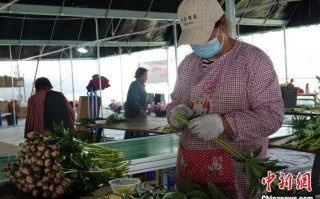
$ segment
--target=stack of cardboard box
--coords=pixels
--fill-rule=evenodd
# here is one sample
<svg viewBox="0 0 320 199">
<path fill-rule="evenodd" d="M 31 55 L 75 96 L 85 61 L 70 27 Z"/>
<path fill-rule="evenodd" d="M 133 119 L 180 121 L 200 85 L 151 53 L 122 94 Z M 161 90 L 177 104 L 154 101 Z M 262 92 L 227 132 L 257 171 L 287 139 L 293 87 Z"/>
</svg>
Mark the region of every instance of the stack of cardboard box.
<svg viewBox="0 0 320 199">
<path fill-rule="evenodd" d="M 8 102 L 6 101 L 0 101 L 0 109 L 1 113 L 5 113 L 9 112 L 8 109 Z"/>
<path fill-rule="evenodd" d="M 5 76 L 0 76 L 0 87 L 9 87 L 13 86 L 16 87 L 20 87 L 24 86 L 24 81 L 23 77 L 13 77 L 13 84 L 12 83 L 12 77 L 10 76 L 9 76 L 3 75 Z"/>
<path fill-rule="evenodd" d="M 6 84 L 4 83 L 6 83 L 5 80 L 6 79 L 5 76 L 0 76 L 0 87 L 5 87 Z"/>
<path fill-rule="evenodd" d="M 5 87 L 12 87 L 12 77 L 10 76 L 6 76 L 5 74 L 4 78 L 5 76 Z"/>
</svg>

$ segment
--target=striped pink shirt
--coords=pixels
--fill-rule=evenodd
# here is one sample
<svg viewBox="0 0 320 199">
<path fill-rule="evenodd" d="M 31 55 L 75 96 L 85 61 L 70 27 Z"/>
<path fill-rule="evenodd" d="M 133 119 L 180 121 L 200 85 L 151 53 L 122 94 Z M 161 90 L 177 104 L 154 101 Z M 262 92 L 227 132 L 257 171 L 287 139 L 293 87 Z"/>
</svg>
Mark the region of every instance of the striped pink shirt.
<svg viewBox="0 0 320 199">
<path fill-rule="evenodd" d="M 177 81 L 173 92 L 171 95 L 172 102 L 168 105 L 167 113 L 176 106 L 182 103 L 191 106 L 191 102 L 195 104 L 200 101 L 201 105 L 205 104 L 201 113 L 201 107 L 193 110 L 200 114 L 224 114 L 236 137 L 232 138 L 226 134 L 222 134 L 219 138 L 223 139 L 239 151 L 252 151 L 261 146 L 263 147 L 260 157 L 266 157 L 266 153 L 268 141 L 268 136 L 274 133 L 281 127 L 284 113 L 284 108 L 277 76 L 270 59 L 263 51 L 258 48 L 243 42 L 237 41 L 234 47 L 228 52 L 207 67 L 202 66 L 202 58 L 193 53 L 187 55 L 178 68 Z M 181 147 L 188 149 L 201 150 L 216 149 L 221 148 L 212 141 L 204 141 L 186 130 L 183 131 L 180 141 Z M 247 198 L 245 194 L 247 187 L 247 183 L 242 165 L 233 160 L 233 167 L 235 186 L 232 191 L 233 193 L 233 198 Z M 177 186 L 183 186 L 182 180 L 177 176 Z"/>
<path fill-rule="evenodd" d="M 61 101 L 55 103 L 54 106 L 58 111 L 62 107 L 56 107 L 59 106 L 66 106 L 66 112 L 59 112 L 59 114 L 63 114 L 68 116 L 72 123 L 73 125 L 75 121 L 75 115 L 73 110 L 70 104 L 63 94 L 64 93 L 53 91 L 48 90 L 44 90 L 36 93 L 29 98 L 28 103 L 27 114 L 25 126 L 25 138 L 29 132 L 35 131 L 42 134 L 45 126 L 44 122 L 45 114 L 45 100 L 48 92 L 52 92 L 56 93 L 62 97 L 65 101 L 61 104 Z"/>
</svg>

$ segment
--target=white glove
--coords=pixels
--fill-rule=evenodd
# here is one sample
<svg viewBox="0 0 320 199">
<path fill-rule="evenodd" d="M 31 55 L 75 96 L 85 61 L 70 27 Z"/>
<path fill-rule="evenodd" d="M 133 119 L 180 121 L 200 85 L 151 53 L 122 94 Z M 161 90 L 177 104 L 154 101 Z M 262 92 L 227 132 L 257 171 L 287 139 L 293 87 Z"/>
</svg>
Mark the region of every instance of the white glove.
<svg viewBox="0 0 320 199">
<path fill-rule="evenodd" d="M 195 118 L 189 121 L 188 125 L 188 129 L 189 129 L 191 133 L 195 134 L 200 138 L 201 138 L 206 141 L 208 141 L 218 137 L 219 135 L 223 133 L 224 129 L 221 117 L 217 114 L 213 114 L 215 115 L 204 115 L 197 118 Z"/>
<path fill-rule="evenodd" d="M 179 114 L 184 117 L 189 118 L 193 115 L 193 110 L 187 106 L 183 104 L 181 104 L 172 109 L 170 116 L 169 121 L 171 125 L 177 128 L 182 128 L 183 126 L 183 124 L 180 124 L 180 123 L 176 118 L 177 115 Z"/>
</svg>

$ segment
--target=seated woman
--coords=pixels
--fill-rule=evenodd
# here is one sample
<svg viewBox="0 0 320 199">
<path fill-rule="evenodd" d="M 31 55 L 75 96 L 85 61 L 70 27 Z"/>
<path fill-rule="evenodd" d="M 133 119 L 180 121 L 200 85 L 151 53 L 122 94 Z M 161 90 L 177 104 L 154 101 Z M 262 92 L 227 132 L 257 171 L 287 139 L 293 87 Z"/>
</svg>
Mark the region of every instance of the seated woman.
<svg viewBox="0 0 320 199">
<path fill-rule="evenodd" d="M 28 103 L 27 114 L 25 126 L 25 138 L 29 132 L 35 131 L 41 134 L 44 130 L 53 131 L 54 124 L 61 124 L 62 122 L 64 128 L 74 129 L 75 116 L 74 112 L 70 104 L 63 94 L 63 93 L 51 90 L 53 88 L 50 81 L 46 77 L 42 77 L 35 80 L 35 85 L 36 93 L 29 98 Z"/>
</svg>

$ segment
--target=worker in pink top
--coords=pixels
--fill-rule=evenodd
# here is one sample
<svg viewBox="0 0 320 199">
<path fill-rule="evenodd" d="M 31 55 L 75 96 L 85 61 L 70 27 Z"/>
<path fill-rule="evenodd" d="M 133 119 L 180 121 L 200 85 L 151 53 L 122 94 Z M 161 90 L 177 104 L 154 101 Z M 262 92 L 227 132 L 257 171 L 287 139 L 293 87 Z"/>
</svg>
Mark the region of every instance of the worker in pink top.
<svg viewBox="0 0 320 199">
<path fill-rule="evenodd" d="M 214 143 L 213 139 L 219 137 L 234 147 L 237 151 L 253 151 L 262 145 L 262 151 L 259 158 L 266 157 L 268 142 L 268 136 L 274 133 L 281 127 L 284 113 L 284 108 L 277 76 L 270 58 L 259 48 L 232 38 L 228 36 L 227 23 L 223 9 L 216 0 L 184 0 L 178 8 L 178 14 L 182 32 L 179 41 L 179 45 L 187 44 L 191 46 L 193 53 L 187 55 L 178 68 L 176 83 L 174 90 L 171 96 L 172 102 L 168 105 L 167 116 L 170 125 L 182 131 L 177 162 L 177 189 L 184 191 L 187 180 L 205 186 L 208 179 L 216 184 L 221 191 L 231 199 L 249 199 L 246 193 L 248 184 L 242 165 L 234 161 L 229 153 Z M 189 118 L 188 128 L 182 129 L 182 125 L 175 118 L 178 113 Z"/>
</svg>

